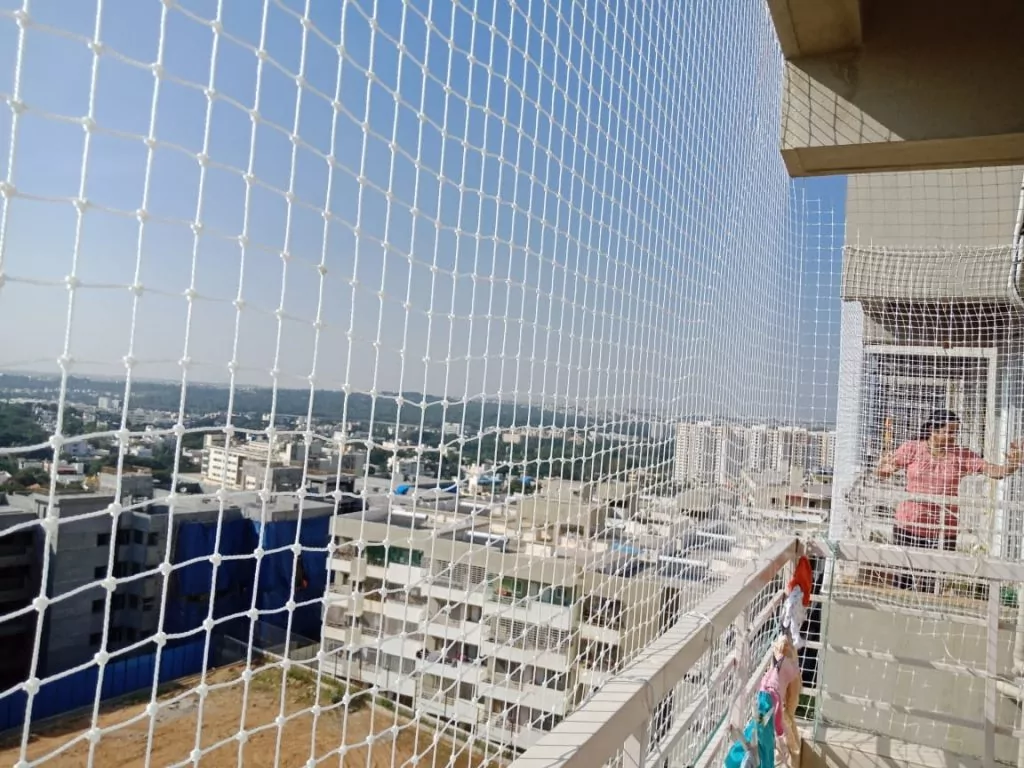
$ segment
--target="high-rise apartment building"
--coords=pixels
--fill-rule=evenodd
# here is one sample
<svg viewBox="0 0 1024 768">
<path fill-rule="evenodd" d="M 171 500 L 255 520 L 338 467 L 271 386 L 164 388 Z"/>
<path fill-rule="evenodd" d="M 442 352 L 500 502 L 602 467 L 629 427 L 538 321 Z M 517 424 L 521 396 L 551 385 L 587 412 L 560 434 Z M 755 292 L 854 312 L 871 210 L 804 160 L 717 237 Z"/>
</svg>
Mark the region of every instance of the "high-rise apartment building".
<svg viewBox="0 0 1024 768">
<path fill-rule="evenodd" d="M 676 436 L 674 480 L 692 485 L 730 485 L 741 481 L 744 474 L 776 472 L 786 476 L 833 467 L 835 451 L 835 433 L 831 431 L 812 431 L 802 427 L 784 426 L 717 424 L 707 421 L 677 424 Z"/>
<path fill-rule="evenodd" d="M 470 503 L 448 496 L 408 501 L 407 506 L 337 516 L 332 523 L 337 550 L 330 564 L 333 577 L 325 602 L 325 672 L 377 687 L 384 694 L 429 713 L 474 728 L 483 738 L 527 748 L 684 612 L 691 599 L 745 558 L 743 544 L 723 535 L 722 522 L 703 524 L 680 517 L 672 536 L 626 537 L 609 525 L 609 512 L 601 502 L 538 496 L 511 505 Z M 375 543 L 359 548 L 358 541 Z"/>
</svg>

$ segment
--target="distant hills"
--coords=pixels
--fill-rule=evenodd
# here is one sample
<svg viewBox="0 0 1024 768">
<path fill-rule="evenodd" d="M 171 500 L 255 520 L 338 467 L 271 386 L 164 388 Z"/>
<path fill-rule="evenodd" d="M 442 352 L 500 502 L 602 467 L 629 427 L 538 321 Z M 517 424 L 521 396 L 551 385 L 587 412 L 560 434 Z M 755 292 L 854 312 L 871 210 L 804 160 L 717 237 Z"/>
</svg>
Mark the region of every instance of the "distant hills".
<svg viewBox="0 0 1024 768">
<path fill-rule="evenodd" d="M 414 392 L 382 393 L 375 398 L 365 393 L 317 389 L 312 400 L 312 414 L 315 419 L 356 422 L 393 423 L 420 424 L 421 416 L 426 426 L 439 427 L 446 422 L 465 422 L 468 432 L 477 427 L 540 425 L 551 426 L 572 425 L 573 415 L 533 406 L 477 399 L 464 403 L 446 403 L 442 397 Z M 226 413 L 230 407 L 234 413 L 266 414 L 270 412 L 274 403 L 274 392 L 269 388 L 247 386 L 235 388 L 233 394 L 227 386 L 201 383 L 189 383 L 185 398 L 185 411 L 191 415 Z M 129 408 L 176 412 L 182 399 L 179 383 L 133 380 Z M 51 376 L 0 372 L 0 392 L 6 396 L 47 397 L 56 398 L 59 393 L 59 377 Z M 100 396 L 124 399 L 124 380 L 72 376 L 68 378 L 69 399 L 78 402 L 93 402 Z M 304 416 L 310 411 L 310 391 L 306 389 L 278 389 L 276 393 L 276 412 L 282 416 Z"/>
</svg>

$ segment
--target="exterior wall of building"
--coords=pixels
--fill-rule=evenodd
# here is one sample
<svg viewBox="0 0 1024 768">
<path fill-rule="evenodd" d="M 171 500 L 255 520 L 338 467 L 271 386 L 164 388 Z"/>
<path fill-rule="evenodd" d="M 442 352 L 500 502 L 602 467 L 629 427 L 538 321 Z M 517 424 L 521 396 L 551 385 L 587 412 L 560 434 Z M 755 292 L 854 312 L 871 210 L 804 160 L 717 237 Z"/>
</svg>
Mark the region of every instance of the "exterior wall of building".
<svg viewBox="0 0 1024 768">
<path fill-rule="evenodd" d="M 0 689 L 5 689 L 24 680 L 29 667 L 35 635 L 36 624 L 34 612 L 15 618 L 6 618 L 6 615 L 24 608 L 39 594 L 38 549 L 40 545 L 37 527 L 26 530 L 4 533 L 0 542 L 0 648 L 4 649 L 0 657 Z M 36 519 L 32 512 L 4 503 L 0 508 L 0 532 Z"/>
<path fill-rule="evenodd" d="M 334 518 L 333 529 L 339 549 L 330 563 L 334 578 L 326 600 L 325 646 L 341 672 L 398 697 L 410 697 L 417 708 L 476 727 L 484 736 L 527 748 L 675 620 L 683 607 L 685 585 L 654 576 L 622 577 L 606 575 L 587 568 L 598 555 L 581 549 L 578 557 L 554 557 L 554 551 L 531 554 L 521 541 L 509 555 L 482 545 L 437 538 L 429 527 L 415 529 L 373 521 L 356 515 Z M 524 532 L 549 522 L 586 515 L 584 504 L 561 505 L 537 500 L 517 515 Z M 394 562 L 384 562 L 379 551 L 359 557 L 347 541 L 389 541 Z M 376 598 L 377 589 L 389 585 L 398 595 L 393 603 Z M 347 651 L 356 656 L 349 666 Z"/>
<path fill-rule="evenodd" d="M 1024 166 L 872 174 L 850 177 L 847 182 L 846 215 L 848 244 L 907 247 L 997 246 L 1011 244 L 1019 201 Z"/>
<path fill-rule="evenodd" d="M 926 717 L 864 706 L 838 697 L 852 696 L 920 711 L 934 711 L 967 721 L 979 721 L 985 709 L 985 679 L 930 666 L 927 662 L 954 663 L 959 669 L 986 669 L 987 634 L 984 622 L 985 603 L 979 600 L 973 620 L 958 620 L 950 614 L 948 605 L 936 604 L 938 618 L 925 616 L 873 594 L 876 604 L 840 597 L 829 606 L 828 633 L 845 647 L 870 651 L 874 658 L 838 653 L 825 653 L 821 671 L 825 696 L 821 703 L 823 719 L 840 727 L 926 745 L 958 754 L 979 758 L 983 753 L 984 732 Z M 1003 629 L 999 635 L 1000 676 L 1011 679 L 1013 629 Z M 1018 740 L 998 734 L 995 738 L 995 760 L 1007 764 L 1017 764 Z M 998 722 L 1012 726 L 1020 718 L 1015 704 L 1004 696 L 998 696 Z M 886 660 L 886 656 L 922 660 L 925 666 L 911 666 Z"/>
<path fill-rule="evenodd" d="M 47 676 L 90 661 L 105 641 L 109 652 L 124 648 L 154 634 L 159 627 L 160 605 L 163 595 L 163 576 L 152 572 L 166 558 L 171 525 L 236 521 L 247 515 L 259 515 L 268 523 L 289 523 L 300 516 L 293 503 L 271 501 L 266 509 L 229 506 L 222 512 L 216 501 L 203 502 L 196 497 L 181 499 L 171 517 L 167 505 L 158 501 L 145 508 L 120 512 L 116 525 L 109 514 L 94 514 L 108 509 L 114 497 L 102 493 L 58 494 L 55 513 L 60 520 L 57 535 L 51 539 L 49 553 L 42 550 L 45 539 L 36 525 L 20 542 L 5 534 L 0 552 L 0 615 L 24 606 L 39 594 L 39 580 L 44 554 L 49 560 L 47 591 L 53 602 L 46 608 L 39 671 Z M 0 530 L 21 522 L 38 519 L 46 514 L 47 496 L 19 497 L 19 508 L 0 507 Z M 35 629 L 31 614 L 26 621 L 0 621 L 0 642 L 31 650 Z M 27 663 L 15 652 L 0 660 L 0 678 L 9 670 L 16 682 L 23 679 Z M 334 505 L 308 500 L 303 504 L 303 520 L 333 515 Z M 110 574 L 119 581 L 110 595 L 99 583 Z M 18 579 L 3 580 L 10 568 Z M 170 551 L 171 563 L 176 562 L 174 550 Z M 2 589 L 17 584 L 17 590 Z"/>
<path fill-rule="evenodd" d="M 106 597 L 106 592 L 95 582 L 106 577 L 112 548 L 117 546 L 110 515 L 83 516 L 106 509 L 114 500 L 113 496 L 97 494 L 80 494 L 73 496 L 58 496 L 56 513 L 61 520 L 56 536 L 51 539 L 48 593 L 53 601 L 45 612 L 43 667 L 47 675 L 90 661 L 98 647 L 92 647 L 90 640 L 103 631 L 103 614 L 94 612 L 93 603 Z M 35 497 L 40 510 L 40 516 L 45 515 L 46 497 Z M 65 595 L 86 585 L 96 585 L 70 597 Z"/>
</svg>

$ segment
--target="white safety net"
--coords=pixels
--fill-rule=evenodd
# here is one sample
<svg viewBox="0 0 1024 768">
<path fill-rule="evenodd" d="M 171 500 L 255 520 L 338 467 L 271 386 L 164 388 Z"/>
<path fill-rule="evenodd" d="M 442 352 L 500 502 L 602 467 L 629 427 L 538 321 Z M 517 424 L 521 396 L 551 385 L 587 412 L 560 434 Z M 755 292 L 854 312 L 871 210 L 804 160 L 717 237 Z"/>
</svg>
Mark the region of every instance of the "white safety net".
<svg viewBox="0 0 1024 768">
<path fill-rule="evenodd" d="M 1022 340 L 1021 226 L 1024 219 L 1023 167 L 884 174 L 849 179 L 847 239 L 843 255 L 841 353 L 838 382 L 836 485 L 830 533 L 835 572 L 825 593 L 830 615 L 820 663 L 817 717 L 822 726 L 873 732 L 888 739 L 987 761 L 1019 763 L 1021 727 L 1021 672 L 1024 667 L 1024 612 L 1021 608 L 1022 460 Z"/>
<path fill-rule="evenodd" d="M 347 0 L 343 2 L 171 0 L 0 1 L 0 264 L 0 396 L 0 646 L 0 759 L 15 765 L 499 765 L 536 742 L 782 530 L 822 529 L 833 460 L 840 223 L 792 190 L 778 152 L 781 59 L 763 0 L 724 3 L 582 0 Z M 728 708 L 710 693 L 685 749 L 698 750 Z M 687 686 L 666 707 L 665 735 L 686 709 Z"/>
</svg>

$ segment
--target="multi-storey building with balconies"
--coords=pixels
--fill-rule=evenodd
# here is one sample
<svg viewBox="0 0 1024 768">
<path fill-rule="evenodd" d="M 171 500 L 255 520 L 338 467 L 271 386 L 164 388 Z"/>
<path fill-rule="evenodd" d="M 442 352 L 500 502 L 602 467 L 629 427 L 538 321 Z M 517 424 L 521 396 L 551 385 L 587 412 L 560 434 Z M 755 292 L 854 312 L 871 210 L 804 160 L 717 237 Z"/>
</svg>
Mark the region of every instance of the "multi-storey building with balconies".
<svg viewBox="0 0 1024 768">
<path fill-rule="evenodd" d="M 40 645 L 40 668 L 50 675 L 87 663 L 101 647 L 130 653 L 160 630 L 183 635 L 199 627 L 213 602 L 213 617 L 221 618 L 250 609 L 254 589 L 258 594 L 257 607 L 272 611 L 297 594 L 292 593 L 292 566 L 262 568 L 259 587 L 246 586 L 254 580 L 252 569 L 236 558 L 223 565 L 215 587 L 207 570 L 190 571 L 189 561 L 212 554 L 218 537 L 217 552 L 223 556 L 251 552 L 259 541 L 268 552 L 266 559 L 279 561 L 295 557 L 290 551 L 281 551 L 297 538 L 306 546 L 320 549 L 319 564 L 301 568 L 293 589 L 317 599 L 323 591 L 323 558 L 328 536 L 328 517 L 334 514 L 335 504 L 307 497 L 300 510 L 294 498 L 259 499 L 255 494 L 241 494 L 223 503 L 199 496 L 178 496 L 172 501 L 157 498 L 144 508 L 122 509 L 112 505 L 115 497 L 101 492 L 57 494 L 50 514 L 48 495 L 10 496 L 0 508 L 0 531 L 52 516 L 61 521 L 57 534 L 47 541 L 36 525 L 5 535 L 0 550 L 0 639 L 13 650 L 0 661 L 0 677 L 22 681 L 36 633 L 35 611 L 22 612 L 39 594 L 44 549 L 49 551 L 45 591 L 50 599 Z M 313 630 L 294 624 L 295 634 L 315 634 L 319 621 L 319 607 L 307 608 Z M 167 589 L 157 568 L 165 559 L 173 565 Z M 110 575 L 118 581 L 110 595 L 100 583 Z M 360 503 L 342 499 L 340 509 L 362 508 Z M 166 603 L 162 626 L 160 605 Z"/>
<path fill-rule="evenodd" d="M 697 591 L 695 582 L 719 579 L 742 554 L 721 522 L 696 524 L 681 517 L 676 536 L 625 536 L 608 525 L 606 508 L 580 499 L 534 498 L 513 505 L 472 503 L 449 496 L 412 499 L 390 508 L 337 516 L 332 523 L 336 550 L 330 565 L 333 576 L 325 601 L 325 671 L 355 680 L 431 715 L 471 727 L 493 742 L 528 748 L 677 618 Z"/>
</svg>

